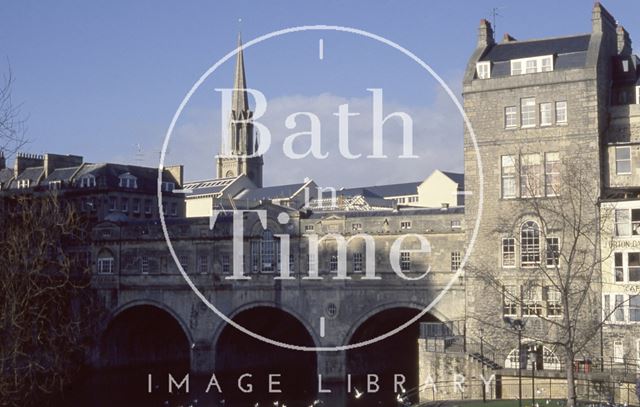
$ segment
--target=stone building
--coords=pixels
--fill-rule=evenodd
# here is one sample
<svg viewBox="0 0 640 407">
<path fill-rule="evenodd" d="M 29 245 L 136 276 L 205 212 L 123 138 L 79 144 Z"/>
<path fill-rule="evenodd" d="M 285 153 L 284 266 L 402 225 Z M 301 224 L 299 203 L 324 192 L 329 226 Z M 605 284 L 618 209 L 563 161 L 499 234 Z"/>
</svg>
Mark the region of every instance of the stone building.
<svg viewBox="0 0 640 407">
<path fill-rule="evenodd" d="M 55 193 L 67 202 L 72 202 L 78 211 L 94 224 L 106 219 L 122 221 L 129 220 L 157 219 L 158 215 L 157 191 L 158 173 L 157 168 L 111 163 L 85 163 L 82 156 L 51 154 L 37 155 L 18 153 L 15 158 L 13 168 L 7 168 L 4 154 L 0 158 L 0 194 L 4 197 L 25 194 Z M 162 177 L 161 186 L 164 199 L 164 210 L 167 217 L 185 217 L 184 197 L 173 190 L 181 189 L 183 180 L 182 165 L 165 168 Z"/>
<path fill-rule="evenodd" d="M 506 368 L 516 368 L 520 357 L 522 365 L 531 368 L 531 362 L 524 362 L 525 354 L 518 352 L 517 334 L 502 320 L 506 317 L 525 321 L 524 338 L 525 348 L 538 351 L 537 369 L 559 369 L 565 363 L 561 346 L 547 345 L 566 334 L 562 327 L 561 293 L 550 269 L 570 274 L 571 265 L 563 262 L 572 248 L 589 254 L 594 273 L 588 277 L 588 300 L 579 319 L 587 328 L 577 335 L 589 335 L 592 341 L 578 352 L 576 359 L 590 365 L 604 363 L 615 348 L 618 362 L 631 351 L 635 359 L 637 346 L 632 330 L 611 323 L 601 328 L 601 308 L 621 301 L 613 292 L 625 293 L 630 287 L 612 284 L 613 269 L 606 260 L 606 246 L 610 245 L 610 237 L 604 236 L 600 247 L 600 234 L 608 209 L 601 201 L 625 200 L 623 207 L 630 208 L 638 186 L 632 167 L 634 152 L 634 123 L 638 58 L 632 55 L 629 35 L 599 2 L 593 6 L 591 33 L 536 40 L 517 40 L 506 33 L 501 43 L 496 43 L 489 21 L 481 20 L 476 48 L 469 61 L 463 83 L 464 108 L 476 136 L 465 130 L 465 185 L 473 194 L 467 197 L 465 212 L 468 244 L 475 222 L 480 223 L 466 275 L 467 313 L 467 338 L 476 340 L 481 337 L 499 350 L 496 362 Z M 576 226 L 560 215 L 576 214 L 575 207 L 580 207 L 579 218 L 592 223 L 589 228 L 580 229 L 587 239 L 571 239 Z M 552 202 L 564 203 L 565 208 L 550 216 Z M 481 182 L 484 189 L 481 218 L 478 189 Z M 624 283 L 628 283 L 628 260 L 624 260 Z M 624 215 L 629 222 L 632 215 L 627 209 Z M 600 290 L 613 293 L 600 298 Z M 606 339 L 616 331 L 619 339 Z M 577 182 L 582 182 L 579 195 L 576 191 Z M 580 278 L 572 283 L 580 287 Z"/>
</svg>

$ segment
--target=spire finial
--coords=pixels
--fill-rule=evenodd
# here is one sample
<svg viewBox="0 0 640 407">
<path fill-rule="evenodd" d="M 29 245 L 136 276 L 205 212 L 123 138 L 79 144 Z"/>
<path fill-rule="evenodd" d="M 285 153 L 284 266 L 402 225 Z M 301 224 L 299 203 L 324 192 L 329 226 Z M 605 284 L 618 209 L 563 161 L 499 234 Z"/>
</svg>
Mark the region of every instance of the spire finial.
<svg viewBox="0 0 640 407">
<path fill-rule="evenodd" d="M 243 49 L 242 41 L 240 32 L 238 32 L 238 51 L 236 59 L 236 66 L 234 80 L 234 90 L 232 100 L 232 111 L 238 113 L 249 110 L 247 93 L 245 89 L 247 88 L 244 64 Z"/>
</svg>

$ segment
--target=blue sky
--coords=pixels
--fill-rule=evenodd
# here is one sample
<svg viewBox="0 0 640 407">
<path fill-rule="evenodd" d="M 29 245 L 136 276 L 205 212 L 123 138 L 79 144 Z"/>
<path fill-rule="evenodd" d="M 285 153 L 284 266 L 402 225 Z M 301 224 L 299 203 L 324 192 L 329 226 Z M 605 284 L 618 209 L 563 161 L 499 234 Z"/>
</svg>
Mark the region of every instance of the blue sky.
<svg viewBox="0 0 640 407">
<path fill-rule="evenodd" d="M 75 1 L 38 2 L 34 1 L 5 1 L 0 8 L 5 19 L 0 27 L 0 69 L 5 73 L 9 62 L 15 79 L 13 96 L 28 117 L 29 153 L 51 152 L 81 154 L 89 162 L 112 161 L 155 165 L 161 142 L 173 114 L 185 93 L 205 70 L 234 47 L 239 28 L 245 41 L 278 29 L 309 24 L 343 25 L 370 31 L 405 46 L 432 66 L 459 95 L 461 74 L 475 45 L 479 18 L 488 17 L 493 7 L 499 7 L 496 38 L 507 32 L 519 39 L 575 34 L 590 32 L 591 0 L 510 2 L 504 1 L 307 1 L 231 1 L 212 2 L 126 1 L 95 2 Z M 265 93 L 275 109 L 266 120 L 279 141 L 294 131 L 283 127 L 286 107 L 317 112 L 323 120 L 328 151 L 336 143 L 336 122 L 330 122 L 339 103 L 346 103 L 365 111 L 370 97 L 366 87 L 384 88 L 386 108 L 410 111 L 416 119 L 415 143 L 422 158 L 406 163 L 358 163 L 335 159 L 318 162 L 290 162 L 274 152 L 265 157 L 266 183 L 295 182 L 306 174 L 322 183 L 351 185 L 418 180 L 434 169 L 462 170 L 462 127 L 451 102 L 424 72 L 394 51 L 361 38 L 337 33 L 303 33 L 271 40 L 246 51 L 248 85 Z M 170 147 L 168 163 L 185 163 L 187 179 L 213 177 L 213 158 L 219 145 L 219 95 L 213 89 L 232 85 L 232 64 L 226 64 L 203 85 L 179 122 Z M 609 0 L 604 5 L 634 36 L 640 24 L 640 4 L 635 1 Z M 354 133 L 354 144 L 366 150 L 366 129 Z M 325 59 L 318 59 L 318 38 L 325 40 Z M 418 175 L 405 175 L 416 168 Z M 390 125 L 389 133 L 399 130 Z"/>
</svg>

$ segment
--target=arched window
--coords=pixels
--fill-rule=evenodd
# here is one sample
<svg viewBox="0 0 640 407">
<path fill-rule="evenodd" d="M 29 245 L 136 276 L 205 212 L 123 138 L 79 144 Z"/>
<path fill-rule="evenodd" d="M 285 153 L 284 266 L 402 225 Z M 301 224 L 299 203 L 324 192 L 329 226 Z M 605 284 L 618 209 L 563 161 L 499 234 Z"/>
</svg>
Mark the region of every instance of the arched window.
<svg viewBox="0 0 640 407">
<path fill-rule="evenodd" d="M 114 271 L 114 267 L 115 261 L 113 255 L 110 251 L 106 250 L 101 250 L 98 255 L 97 264 L 97 272 L 100 274 L 112 274 Z"/>
<path fill-rule="evenodd" d="M 252 272 L 268 272 L 270 273 L 276 271 L 280 263 L 279 254 L 279 241 L 273 237 L 273 233 L 269 230 L 265 230 L 262 234 L 261 238 L 252 241 L 251 244 Z"/>
<path fill-rule="evenodd" d="M 528 221 L 522 225 L 520 234 L 521 256 L 521 263 L 522 267 L 533 267 L 539 264 L 540 260 L 540 232 L 538 224 L 532 221 Z"/>
</svg>

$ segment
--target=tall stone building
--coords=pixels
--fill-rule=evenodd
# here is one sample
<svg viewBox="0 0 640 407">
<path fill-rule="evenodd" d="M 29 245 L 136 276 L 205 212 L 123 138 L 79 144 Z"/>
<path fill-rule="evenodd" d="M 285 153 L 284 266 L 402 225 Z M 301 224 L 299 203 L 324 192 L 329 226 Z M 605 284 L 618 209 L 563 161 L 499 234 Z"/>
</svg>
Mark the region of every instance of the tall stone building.
<svg viewBox="0 0 640 407">
<path fill-rule="evenodd" d="M 561 281 L 554 281 L 552 277 L 581 272 L 571 283 L 576 287 L 587 287 L 582 314 L 570 316 L 589 329 L 592 341 L 575 356 L 586 363 L 606 357 L 602 338 L 600 293 L 604 270 L 601 263 L 606 257 L 599 243 L 601 226 L 598 221 L 604 214 L 599 205 L 601 199 L 622 187 L 638 186 L 630 177 L 610 176 L 615 164 L 613 154 L 631 159 L 629 149 L 617 151 L 618 143 L 634 143 L 628 126 L 630 108 L 627 104 L 636 102 L 637 58 L 631 56 L 631 42 L 627 33 L 600 3 L 593 6 L 591 33 L 537 40 L 517 40 L 506 33 L 501 43 L 496 43 L 491 25 L 486 19 L 481 21 L 476 48 L 468 62 L 463 85 L 464 107 L 475 133 L 477 149 L 469 131 L 465 131 L 465 183 L 468 190 L 477 192 L 481 182 L 484 188 L 482 212 L 479 219 L 480 194 L 475 193 L 466 198 L 465 217 L 469 233 L 479 221 L 478 233 L 467 270 L 467 332 L 470 337 L 480 337 L 504 351 L 498 362 L 507 367 L 517 367 L 519 357 L 517 337 L 504 318 L 525 321 L 524 345 L 539 351 L 538 368 L 559 368 L 564 361 L 562 347 L 552 343 L 564 340 Z M 591 274 L 585 272 L 585 257 L 592 261 Z M 576 252 L 584 254 L 582 261 L 570 256 Z"/>
</svg>

